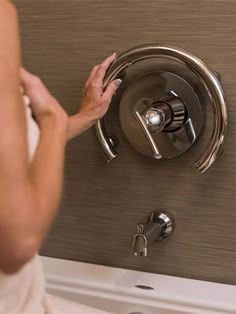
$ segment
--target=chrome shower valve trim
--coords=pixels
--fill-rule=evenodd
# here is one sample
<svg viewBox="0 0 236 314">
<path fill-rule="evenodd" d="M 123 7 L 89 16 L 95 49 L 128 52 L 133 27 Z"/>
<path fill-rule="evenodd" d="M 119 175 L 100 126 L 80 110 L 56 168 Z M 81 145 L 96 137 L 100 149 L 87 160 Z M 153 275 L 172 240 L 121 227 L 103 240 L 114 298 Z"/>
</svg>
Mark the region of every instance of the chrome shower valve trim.
<svg viewBox="0 0 236 314">
<path fill-rule="evenodd" d="M 228 114 L 225 94 L 219 80 L 219 76 L 213 71 L 201 60 L 191 53 L 182 49 L 170 46 L 152 44 L 141 46 L 131 49 L 120 55 L 107 72 L 104 82 L 104 89 L 113 80 L 118 78 L 132 65 L 143 60 L 162 57 L 174 60 L 186 65 L 199 79 L 205 87 L 211 103 L 214 115 L 214 124 L 211 137 L 207 146 L 200 156 L 195 162 L 195 166 L 203 173 L 216 161 L 224 145 L 228 122 Z M 157 158 L 168 158 L 176 156 L 186 150 L 195 142 L 198 132 L 195 131 L 193 120 L 193 116 L 186 118 L 186 112 L 180 107 L 181 114 L 173 120 L 173 115 L 171 124 L 167 115 L 168 110 L 164 111 L 165 118 L 159 109 L 149 108 L 145 114 L 145 120 L 139 110 L 135 110 L 135 116 L 150 147 L 152 152 L 152 157 Z M 169 156 L 165 156 L 154 140 L 152 134 L 153 130 L 166 132 L 170 132 L 182 124 L 183 130 L 181 135 L 180 144 L 184 143 L 184 146 L 179 150 L 175 148 L 173 152 Z M 95 124 L 95 134 L 108 163 L 117 157 L 117 152 L 111 143 L 105 129 L 104 118 Z M 169 137 L 167 145 L 172 145 Z M 177 101 L 178 95 L 175 99 L 173 96 L 173 101 Z"/>
</svg>

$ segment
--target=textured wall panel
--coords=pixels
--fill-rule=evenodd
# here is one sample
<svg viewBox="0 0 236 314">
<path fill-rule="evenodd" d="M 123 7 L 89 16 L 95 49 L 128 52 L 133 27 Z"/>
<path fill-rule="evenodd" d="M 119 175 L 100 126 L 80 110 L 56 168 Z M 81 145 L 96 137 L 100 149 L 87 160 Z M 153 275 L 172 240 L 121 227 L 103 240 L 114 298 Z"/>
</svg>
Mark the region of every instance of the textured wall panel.
<svg viewBox="0 0 236 314">
<path fill-rule="evenodd" d="M 222 80 L 229 102 L 230 126 L 225 152 L 215 166 L 202 176 L 193 166 L 193 160 L 202 150 L 209 131 L 210 118 L 202 140 L 189 151 L 176 159 L 165 161 L 157 161 L 144 158 L 139 155 L 130 147 L 121 131 L 118 119 L 118 106 L 112 105 L 107 120 L 108 129 L 120 136 L 120 156 L 112 163 L 107 165 L 98 151 L 92 133 L 88 132 L 68 145 L 65 172 L 65 185 L 62 205 L 58 216 L 45 242 L 42 253 L 51 256 L 172 275 L 227 283 L 236 284 L 236 205 L 235 199 L 236 169 L 235 163 L 236 153 L 235 141 L 236 137 L 236 36 L 236 4 L 234 0 L 211 1 L 179 0 L 137 1 L 85 0 L 42 0 L 38 1 L 20 0 L 15 2 L 19 10 L 22 36 L 23 60 L 25 66 L 42 77 L 52 92 L 61 102 L 69 114 L 75 112 L 79 103 L 80 91 L 92 66 L 100 62 L 106 56 L 115 51 L 119 53 L 133 46 L 146 43 L 155 42 L 175 45 L 187 49 L 199 56 L 222 75 Z M 135 231 L 136 223 L 154 209 L 168 209 L 175 217 L 177 226 L 174 236 L 170 239 L 159 243 L 150 249 L 150 256 L 146 258 L 134 258 L 129 248 L 130 239 Z"/>
</svg>

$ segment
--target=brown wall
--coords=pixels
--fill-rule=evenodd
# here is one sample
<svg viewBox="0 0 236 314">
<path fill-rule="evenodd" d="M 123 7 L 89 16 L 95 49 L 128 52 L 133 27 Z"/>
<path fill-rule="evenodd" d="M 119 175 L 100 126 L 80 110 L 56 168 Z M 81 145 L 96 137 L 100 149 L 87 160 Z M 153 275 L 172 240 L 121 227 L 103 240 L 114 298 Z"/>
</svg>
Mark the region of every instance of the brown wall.
<svg viewBox="0 0 236 314">
<path fill-rule="evenodd" d="M 58 216 L 45 243 L 41 253 L 50 256 L 184 277 L 236 284 L 236 212 L 235 199 L 236 171 L 235 163 L 236 151 L 235 141 L 236 137 L 236 74 L 236 5 L 234 0 L 174 0 L 142 1 L 122 0 L 118 1 L 102 0 L 42 0 L 38 1 L 20 0 L 15 2 L 19 10 L 21 26 L 24 65 L 32 71 L 40 75 L 53 93 L 69 113 L 75 112 L 79 103 L 80 91 L 92 66 L 114 51 L 119 53 L 136 45 L 153 42 L 170 44 L 184 48 L 196 54 L 222 75 L 222 81 L 229 101 L 230 124 L 228 138 L 224 153 L 215 166 L 202 176 L 193 166 L 193 161 L 203 148 L 202 140 L 181 157 L 166 161 L 157 161 L 144 158 L 136 153 L 125 139 L 120 128 L 117 113 L 117 106 L 113 105 L 107 121 L 108 129 L 114 131 L 120 137 L 120 155 L 112 164 L 106 164 L 98 151 L 92 133 L 88 132 L 68 144 L 63 202 Z M 136 223 L 154 209 L 165 209 L 171 212 L 176 220 L 176 231 L 171 239 L 158 243 L 150 249 L 150 256 L 146 258 L 139 258 L 132 256 L 129 246 L 130 238 L 134 234 Z M 203 136 L 207 136 L 208 127 Z"/>
</svg>

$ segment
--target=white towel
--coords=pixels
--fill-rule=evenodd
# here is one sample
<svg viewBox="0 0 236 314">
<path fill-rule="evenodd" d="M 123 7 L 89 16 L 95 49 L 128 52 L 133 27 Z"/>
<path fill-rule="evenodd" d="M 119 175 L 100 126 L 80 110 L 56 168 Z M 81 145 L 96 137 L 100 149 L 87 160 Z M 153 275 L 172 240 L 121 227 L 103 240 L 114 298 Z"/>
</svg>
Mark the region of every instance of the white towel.
<svg viewBox="0 0 236 314">
<path fill-rule="evenodd" d="M 71 301 L 68 301 L 58 297 L 48 295 L 45 291 L 45 282 L 41 262 L 38 255 L 36 256 L 16 274 L 9 276 L 0 273 L 0 314 L 112 314 L 107 312 L 106 312 L 84 306 Z M 32 160 L 38 144 L 40 133 L 37 123 L 33 120 L 30 105 L 30 101 L 27 96 L 23 96 L 26 109 L 26 114 L 29 149 L 29 160 Z"/>
<path fill-rule="evenodd" d="M 24 95 L 23 97 L 25 108 L 26 106 L 26 116 L 27 130 L 28 144 L 29 154 L 29 158 L 31 161 L 33 157 L 37 148 L 38 140 L 39 142 L 40 131 L 38 126 L 34 119 L 32 117 L 32 111 L 30 107 L 30 101 L 29 97 Z"/>
<path fill-rule="evenodd" d="M 45 310 L 43 306 L 45 286 L 42 268 L 38 256 L 34 256 L 36 257 L 26 265 L 16 274 L 9 276 L 0 273 L 0 314 L 45 314 Z M 29 97 L 23 96 L 26 115 L 27 129 L 29 156 L 29 160 L 32 160 L 38 144 L 40 133 L 37 123 L 33 120 L 31 111 Z"/>
</svg>

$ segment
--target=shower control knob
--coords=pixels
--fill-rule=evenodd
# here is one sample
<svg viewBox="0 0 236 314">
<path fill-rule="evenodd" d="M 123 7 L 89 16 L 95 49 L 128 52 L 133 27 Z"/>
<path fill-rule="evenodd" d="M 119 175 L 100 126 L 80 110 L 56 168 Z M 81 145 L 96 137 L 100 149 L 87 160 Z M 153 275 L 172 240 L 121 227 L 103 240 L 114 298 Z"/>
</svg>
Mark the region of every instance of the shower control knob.
<svg viewBox="0 0 236 314">
<path fill-rule="evenodd" d="M 166 120 L 165 115 L 163 111 L 156 108 L 150 108 L 152 109 L 148 109 L 144 115 L 144 118 L 148 127 L 151 131 L 160 131 L 164 128 L 166 124 Z"/>
<path fill-rule="evenodd" d="M 173 134 L 181 128 L 186 128 L 185 121 L 187 115 L 185 106 L 182 100 L 176 95 L 166 96 L 162 97 L 159 101 L 155 102 L 142 113 L 136 111 L 134 115 L 151 149 L 152 153 L 152 157 L 159 159 L 163 157 L 161 152 L 163 149 L 163 145 L 158 145 L 153 135 L 162 132 L 160 131 L 170 132 Z M 188 132 L 184 133 L 185 138 L 183 138 L 183 142 L 185 140 L 186 145 L 182 147 L 185 151 L 195 137 L 195 134 L 193 128 L 189 128 Z M 169 143 L 169 150 L 170 152 L 173 144 L 171 140 Z M 136 137 L 134 137 L 130 140 L 132 141 L 136 140 Z M 192 122 L 189 118 L 187 122 Z M 142 152 L 145 154 L 145 151 Z M 165 146 L 167 145 L 165 142 Z"/>
<path fill-rule="evenodd" d="M 186 119 L 186 110 L 185 106 L 183 102 L 176 94 L 175 96 L 167 96 L 163 97 L 157 102 L 153 103 L 151 107 L 146 109 L 143 114 L 143 117 L 149 130 L 152 132 L 159 132 L 165 129 L 167 131 L 172 131 L 177 129 L 183 126 Z"/>
</svg>

